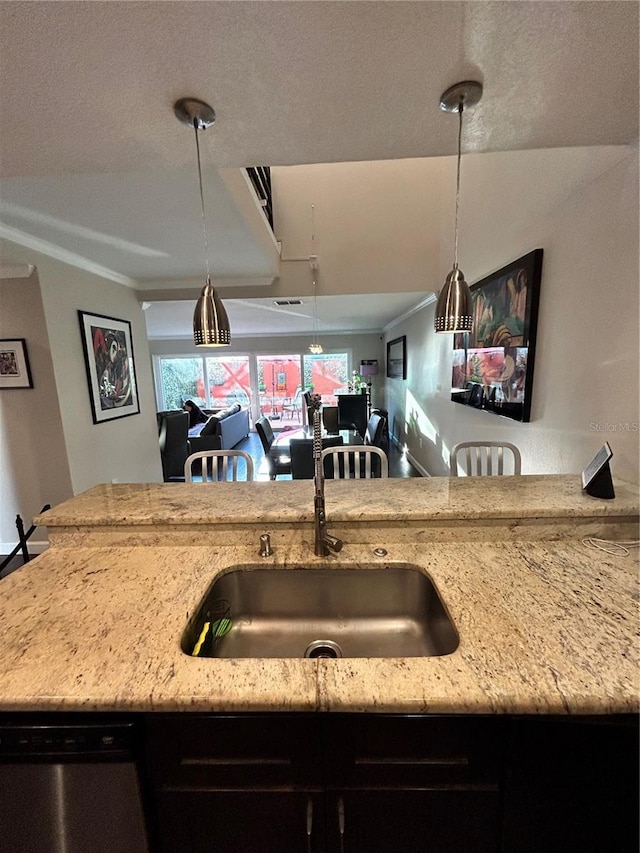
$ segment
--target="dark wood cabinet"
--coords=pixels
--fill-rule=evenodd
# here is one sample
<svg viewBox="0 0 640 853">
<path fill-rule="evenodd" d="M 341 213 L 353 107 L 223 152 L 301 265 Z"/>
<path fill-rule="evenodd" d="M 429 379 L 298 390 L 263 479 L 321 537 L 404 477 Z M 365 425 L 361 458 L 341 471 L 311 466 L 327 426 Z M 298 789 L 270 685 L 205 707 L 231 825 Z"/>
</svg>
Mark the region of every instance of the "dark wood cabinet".
<svg viewBox="0 0 640 853">
<path fill-rule="evenodd" d="M 498 850 L 500 815 L 500 781 L 503 720 L 499 718 L 422 716 L 359 715 L 330 717 L 324 720 L 325 772 L 328 853 L 418 853 L 422 851 L 433 853 L 493 853 Z"/>
<path fill-rule="evenodd" d="M 638 726 L 636 717 L 558 718 L 352 714 L 261 714 L 227 715 L 147 715 L 147 759 L 155 849 L 161 853 L 359 853 L 601 853 L 638 853 Z"/>
<path fill-rule="evenodd" d="M 638 717 L 625 715 L 607 717 L 515 718 L 510 721 L 504 780 L 503 853 L 638 853 L 640 846 L 638 815 L 639 791 L 639 754 Z"/>
<path fill-rule="evenodd" d="M 496 790 L 442 785 L 425 789 L 343 791 L 327 796 L 327 853 L 437 853 L 496 853 L 499 849 L 499 798 Z M 344 817 L 340 826 L 340 808 Z"/>
<path fill-rule="evenodd" d="M 272 715 L 218 716 L 184 715 L 150 717 L 148 721 L 150 773 L 155 797 L 157 847 L 161 853 L 245 853 L 249 851 L 305 853 L 417 853 L 422 850 L 432 853 L 481 853 L 498 850 L 500 811 L 500 719 L 371 715 Z"/>
<path fill-rule="evenodd" d="M 174 853 L 251 853 L 320 853 L 324 850 L 324 796 L 312 792 L 267 790 L 263 791 L 215 791 L 184 790 L 180 791 L 160 791 L 157 799 L 158 821 L 158 850 Z"/>
<path fill-rule="evenodd" d="M 147 719 L 148 759 L 155 814 L 152 829 L 156 849 L 163 853 L 247 853 L 254 850 L 263 853 L 322 853 L 324 849 L 324 795 L 322 785 L 321 748 L 314 715 L 152 715 Z"/>
</svg>

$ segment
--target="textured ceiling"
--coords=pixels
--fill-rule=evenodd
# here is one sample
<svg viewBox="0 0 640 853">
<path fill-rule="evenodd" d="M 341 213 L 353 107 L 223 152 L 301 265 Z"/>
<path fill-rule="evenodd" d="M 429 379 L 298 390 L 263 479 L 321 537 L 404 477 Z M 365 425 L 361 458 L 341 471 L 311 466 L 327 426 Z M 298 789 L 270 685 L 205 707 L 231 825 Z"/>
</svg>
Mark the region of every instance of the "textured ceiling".
<svg viewBox="0 0 640 853">
<path fill-rule="evenodd" d="M 0 9 L 0 217 L 18 243 L 23 235 L 50 243 L 133 280 L 194 276 L 201 268 L 199 212 L 193 198 L 194 145 L 187 129 L 175 120 L 171 104 L 187 94 L 210 101 L 219 119 L 204 138 L 203 154 L 207 167 L 343 162 L 438 156 L 456 153 L 451 121 L 437 107 L 442 90 L 463 78 L 481 79 L 485 96 L 465 122 L 465 150 L 482 152 L 628 144 L 638 138 L 638 4 L 634 2 L 482 2 L 370 2 L 363 0 L 289 2 L 285 0 L 197 2 L 3 2 Z M 213 276 L 268 276 L 272 258 L 243 229 L 213 173 L 209 178 Z"/>
<path fill-rule="evenodd" d="M 324 333 L 336 333 L 348 330 L 352 333 L 378 332 L 389 322 L 415 306 L 425 299 L 425 293 L 409 293 L 377 294 L 375 299 L 363 299 L 361 295 L 341 295 L 317 297 L 318 330 L 320 335 Z M 255 335 L 265 336 L 307 334 L 314 328 L 314 302 L 308 295 L 300 296 L 301 305 L 277 306 L 271 298 L 260 298 L 248 300 L 225 299 L 225 305 L 233 332 L 234 338 Z M 144 313 L 149 338 L 192 338 L 193 301 L 153 302 Z M 180 333 L 176 336 L 176 328 L 181 329 Z"/>
<path fill-rule="evenodd" d="M 213 163 L 230 166 L 366 160 L 453 154 L 456 141 L 436 105 L 446 86 L 472 75 L 484 81 L 485 95 L 465 133 L 469 149 L 489 151 L 625 143 L 637 138 L 638 6 L 635 2 L 368 2 L 364 0 L 332 2 L 86 2 L 0 2 L 0 62 L 2 129 L 2 176 L 133 171 L 191 163 L 192 153 L 170 108 L 176 99 L 189 94 L 212 102 L 219 116 Z"/>
</svg>

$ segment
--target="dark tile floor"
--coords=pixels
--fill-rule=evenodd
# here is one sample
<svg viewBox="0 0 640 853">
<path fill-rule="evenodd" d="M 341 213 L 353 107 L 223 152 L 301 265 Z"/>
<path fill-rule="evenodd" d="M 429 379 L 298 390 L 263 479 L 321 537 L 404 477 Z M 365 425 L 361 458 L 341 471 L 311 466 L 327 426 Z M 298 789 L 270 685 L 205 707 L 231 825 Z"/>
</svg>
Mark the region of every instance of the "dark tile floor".
<svg viewBox="0 0 640 853">
<path fill-rule="evenodd" d="M 258 435 L 251 432 L 248 438 L 236 445 L 234 449 L 246 451 L 253 458 L 255 470 L 255 480 L 268 480 L 269 478 L 267 466 L 262 446 Z M 404 455 L 395 445 L 391 444 L 388 454 L 389 462 L 389 477 L 420 477 L 421 475 L 411 464 Z M 291 475 L 279 475 L 278 480 L 291 479 Z"/>
</svg>

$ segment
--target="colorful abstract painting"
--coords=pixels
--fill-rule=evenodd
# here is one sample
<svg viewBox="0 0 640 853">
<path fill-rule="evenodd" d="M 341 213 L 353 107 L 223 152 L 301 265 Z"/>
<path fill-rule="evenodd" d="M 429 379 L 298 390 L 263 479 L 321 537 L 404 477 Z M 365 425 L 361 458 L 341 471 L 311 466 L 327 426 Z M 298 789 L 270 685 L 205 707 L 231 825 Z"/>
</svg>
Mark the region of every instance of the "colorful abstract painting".
<svg viewBox="0 0 640 853">
<path fill-rule="evenodd" d="M 471 286 L 473 305 L 473 327 L 471 332 L 456 334 L 454 338 L 451 397 L 455 402 L 525 422 L 531 419 L 531 396 L 543 250 L 537 249 Z"/>
</svg>

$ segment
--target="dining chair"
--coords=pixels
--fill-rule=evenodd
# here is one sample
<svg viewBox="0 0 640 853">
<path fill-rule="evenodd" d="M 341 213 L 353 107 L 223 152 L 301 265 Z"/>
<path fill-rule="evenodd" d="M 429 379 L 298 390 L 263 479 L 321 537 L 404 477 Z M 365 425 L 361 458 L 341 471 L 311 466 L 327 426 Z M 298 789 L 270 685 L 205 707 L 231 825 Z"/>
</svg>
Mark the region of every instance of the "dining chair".
<svg viewBox="0 0 640 853">
<path fill-rule="evenodd" d="M 313 438 L 293 438 L 289 445 L 292 479 L 313 479 L 315 475 L 313 456 Z M 322 438 L 322 449 L 344 445 L 343 436 L 328 436 Z M 328 459 L 323 462 L 324 478 L 333 478 L 333 470 Z"/>
<path fill-rule="evenodd" d="M 388 478 L 388 459 L 385 453 L 381 449 L 371 445 L 345 445 L 341 447 L 331 447 L 322 451 L 322 460 L 330 460 L 331 476 L 336 479 L 355 479 L 381 477 Z"/>
<path fill-rule="evenodd" d="M 473 441 L 457 443 L 450 451 L 450 476 L 460 476 L 458 466 L 462 465 L 462 476 L 489 476 L 509 474 L 520 475 L 521 471 L 521 457 L 518 447 L 508 442 L 486 442 Z M 505 471 L 505 449 L 511 454 L 511 471 Z"/>
<path fill-rule="evenodd" d="M 328 433 L 337 433 L 339 430 L 338 406 L 322 406 L 322 420 L 324 428 Z"/>
<path fill-rule="evenodd" d="M 382 429 L 382 433 L 379 439 L 376 443 L 384 452 L 388 454 L 390 442 L 389 431 L 389 414 L 387 410 L 377 407 L 371 411 L 371 415 L 376 414 L 384 418 L 384 424 Z"/>
<path fill-rule="evenodd" d="M 365 444 L 374 446 L 381 447 L 386 423 L 386 418 L 376 413 L 372 413 L 368 421 L 365 436 Z"/>
<path fill-rule="evenodd" d="M 273 447 L 275 437 L 270 423 L 268 419 L 263 416 L 255 420 L 255 427 L 262 444 L 269 471 L 269 476 L 271 480 L 275 480 L 278 474 L 291 474 L 291 460 L 287 451 L 288 449 Z"/>
<path fill-rule="evenodd" d="M 293 419 L 294 415 L 301 413 L 302 409 L 303 392 L 301 387 L 299 385 L 293 398 L 285 398 L 282 405 L 282 413 L 283 419 L 288 414 L 289 418 Z"/>
<path fill-rule="evenodd" d="M 236 481 L 240 480 L 239 473 L 239 461 L 244 459 L 245 467 L 245 479 L 252 482 L 254 475 L 253 460 L 249 454 L 243 451 L 235 450 L 214 450 L 212 451 L 202 451 L 191 454 L 187 459 L 184 466 L 185 482 L 193 482 L 194 473 L 193 469 L 194 463 L 200 461 L 200 465 L 196 467 L 196 476 L 201 476 L 201 482 Z"/>
<path fill-rule="evenodd" d="M 182 480 L 185 461 L 191 451 L 188 439 L 189 417 L 187 412 L 183 410 L 164 414 L 160 420 L 159 443 L 163 475 L 163 481 L 168 482 L 174 480 Z"/>
<path fill-rule="evenodd" d="M 339 394 L 337 397 L 337 402 L 339 414 L 339 425 L 340 429 L 353 429 L 363 438 L 365 433 L 368 419 L 367 394 Z"/>
</svg>

